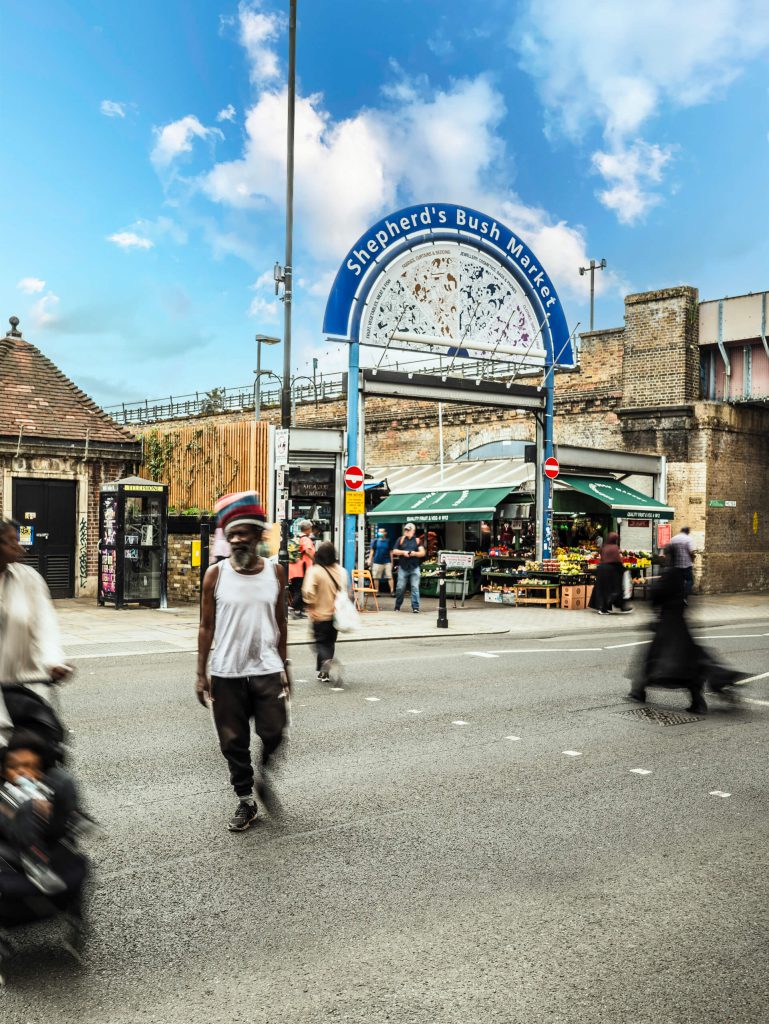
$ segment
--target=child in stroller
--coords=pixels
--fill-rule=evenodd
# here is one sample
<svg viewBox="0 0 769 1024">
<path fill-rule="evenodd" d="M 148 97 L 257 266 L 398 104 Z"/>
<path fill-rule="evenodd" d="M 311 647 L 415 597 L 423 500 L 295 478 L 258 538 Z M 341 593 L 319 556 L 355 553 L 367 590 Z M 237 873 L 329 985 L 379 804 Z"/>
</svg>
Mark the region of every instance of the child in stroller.
<svg viewBox="0 0 769 1024">
<path fill-rule="evenodd" d="M 64 945 L 79 959 L 84 940 L 83 892 L 88 873 L 88 861 L 77 845 L 78 837 L 88 819 L 78 810 L 76 787 L 72 776 L 61 767 L 63 730 L 51 708 L 29 691 L 20 695 L 17 702 L 5 687 L 4 694 L 13 721 L 24 710 L 25 728 L 16 728 L 0 752 L 0 931 L 0 966 L 14 951 L 2 934 L 10 929 L 63 915 L 67 929 Z"/>
</svg>

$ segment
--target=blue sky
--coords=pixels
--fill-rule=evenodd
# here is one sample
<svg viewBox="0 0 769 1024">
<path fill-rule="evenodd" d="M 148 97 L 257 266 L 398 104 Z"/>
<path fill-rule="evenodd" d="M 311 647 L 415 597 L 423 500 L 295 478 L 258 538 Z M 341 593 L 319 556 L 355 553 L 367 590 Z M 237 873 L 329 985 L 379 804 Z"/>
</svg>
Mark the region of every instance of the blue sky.
<svg viewBox="0 0 769 1024">
<path fill-rule="evenodd" d="M 384 214 L 413 202 L 442 201 L 471 205 L 504 221 L 528 242 L 556 282 L 571 325 L 587 322 L 587 280 L 576 269 L 592 256 L 610 265 L 598 279 L 596 326 L 621 325 L 624 293 L 684 283 L 698 286 L 703 299 L 769 289 L 769 7 L 764 0 L 519 0 L 299 0 L 294 362 L 297 373 L 306 373 L 314 354 L 329 371 L 341 368 L 345 356 L 319 333 L 325 300 L 335 269 L 356 237 Z M 130 4 L 92 0 L 4 0 L 0 16 L 5 61 L 0 101 L 3 182 L 0 316 L 19 315 L 27 336 L 102 404 L 248 383 L 254 366 L 254 333 L 282 334 L 282 307 L 273 297 L 272 266 L 283 255 L 284 199 L 286 0 L 135 0 Z M 265 365 L 279 370 L 280 350 L 265 352 Z"/>
</svg>

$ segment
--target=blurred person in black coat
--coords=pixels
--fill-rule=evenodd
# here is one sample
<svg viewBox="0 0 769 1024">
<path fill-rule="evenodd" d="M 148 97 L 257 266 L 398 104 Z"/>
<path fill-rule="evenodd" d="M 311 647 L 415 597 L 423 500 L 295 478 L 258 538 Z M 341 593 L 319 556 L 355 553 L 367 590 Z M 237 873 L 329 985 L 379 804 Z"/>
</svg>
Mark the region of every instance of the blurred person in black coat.
<svg viewBox="0 0 769 1024">
<path fill-rule="evenodd" d="M 691 699 L 688 711 L 701 714 L 708 712 L 703 692 L 706 685 L 710 691 L 721 693 L 725 687 L 734 685 L 743 674 L 723 666 L 704 648 L 699 645 L 692 636 L 685 618 L 686 607 L 687 583 L 684 572 L 677 568 L 667 568 L 652 588 L 652 602 L 657 612 L 652 642 L 636 662 L 631 673 L 631 690 L 628 697 L 645 703 L 647 686 L 689 690 Z"/>
</svg>

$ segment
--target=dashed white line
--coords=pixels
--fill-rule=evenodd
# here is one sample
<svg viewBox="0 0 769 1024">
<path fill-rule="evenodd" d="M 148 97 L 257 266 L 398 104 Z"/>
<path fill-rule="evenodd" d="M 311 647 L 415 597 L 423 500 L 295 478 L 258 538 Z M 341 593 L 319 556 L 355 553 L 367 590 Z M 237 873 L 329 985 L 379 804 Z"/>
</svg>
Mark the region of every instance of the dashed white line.
<svg viewBox="0 0 769 1024">
<path fill-rule="evenodd" d="M 467 721 L 463 720 L 455 720 L 451 723 L 456 726 L 464 726 L 469 724 Z"/>
<path fill-rule="evenodd" d="M 731 796 L 731 793 L 723 791 L 717 790 L 709 791 L 709 795 L 711 795 L 723 798 L 727 798 Z"/>
<path fill-rule="evenodd" d="M 632 647 L 650 644 L 653 640 L 646 640 L 642 641 L 638 641 L 618 644 L 607 645 L 604 649 L 608 650 L 615 649 Z"/>
<path fill-rule="evenodd" d="M 377 697 L 366 697 L 365 700 L 369 702 L 379 702 L 381 699 Z"/>
<path fill-rule="evenodd" d="M 471 656 L 483 658 L 497 658 L 499 655 L 486 652 L 463 652 L 467 656 Z"/>
<path fill-rule="evenodd" d="M 505 739 L 511 741 L 520 741 L 522 737 L 511 735 L 510 736 L 506 736 Z"/>
<path fill-rule="evenodd" d="M 741 703 L 746 703 L 764 706 L 769 706 L 769 701 L 757 699 L 758 698 L 738 697 L 737 700 Z"/>
<path fill-rule="evenodd" d="M 634 768 L 629 770 L 630 772 L 641 775 L 646 775 L 651 774 L 651 770 L 646 769 L 642 768 Z"/>
<path fill-rule="evenodd" d="M 411 714 L 417 715 L 422 713 L 422 709 L 408 709 L 406 713 Z"/>
<path fill-rule="evenodd" d="M 571 750 L 566 750 L 561 752 L 567 756 L 573 757 L 577 757 L 582 756 L 582 752 Z"/>
</svg>

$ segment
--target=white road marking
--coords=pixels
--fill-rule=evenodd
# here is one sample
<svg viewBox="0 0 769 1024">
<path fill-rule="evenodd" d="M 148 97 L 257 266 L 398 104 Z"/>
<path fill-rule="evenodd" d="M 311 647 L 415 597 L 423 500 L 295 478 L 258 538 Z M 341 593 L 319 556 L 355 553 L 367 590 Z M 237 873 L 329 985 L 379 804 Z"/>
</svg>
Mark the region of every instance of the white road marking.
<svg viewBox="0 0 769 1024">
<path fill-rule="evenodd" d="M 764 706 L 769 706 L 769 701 L 754 698 L 740 697 L 737 700 L 742 703 L 747 703 L 759 705 Z"/>
<path fill-rule="evenodd" d="M 608 650 L 615 649 L 631 647 L 644 645 L 652 643 L 652 640 L 645 640 L 643 641 L 639 641 L 617 644 L 607 645 L 604 649 Z"/>
<path fill-rule="evenodd" d="M 332 686 L 334 687 L 329 687 L 330 691 L 335 692 L 341 692 L 345 689 L 344 688 L 340 686 Z M 374 698 L 375 700 L 378 698 Z M 369 699 L 371 698 L 366 698 Z"/>
<path fill-rule="evenodd" d="M 520 741 L 521 737 L 517 736 L 509 735 L 511 736 L 507 736 L 504 738 L 510 741 Z"/>
<path fill-rule="evenodd" d="M 369 702 L 379 702 L 381 699 L 377 697 L 366 697 L 365 700 Z M 340 689 L 342 688 L 337 688 Z"/>
<path fill-rule="evenodd" d="M 458 726 L 464 726 L 469 724 L 467 721 L 463 720 L 454 720 L 451 724 Z"/>
<path fill-rule="evenodd" d="M 759 638 L 769 636 L 769 633 L 750 634 L 729 634 L 701 636 L 696 636 L 692 639 L 701 640 L 715 640 L 726 639 Z"/>
<path fill-rule="evenodd" d="M 764 673 L 745 678 L 738 681 L 739 685 L 743 685 L 754 681 L 769 677 L 769 671 Z"/>
<path fill-rule="evenodd" d="M 642 775 L 646 775 L 651 774 L 651 770 L 646 769 L 642 768 L 636 768 L 628 770 L 632 773 Z"/>
<path fill-rule="evenodd" d="M 604 650 L 600 647 L 583 647 L 581 648 L 542 648 L 520 649 L 505 649 L 487 653 L 473 652 L 464 652 L 474 656 L 495 658 L 501 655 L 520 654 L 528 654 L 532 653 L 550 655 L 553 653 L 564 652 L 569 653 L 587 651 L 591 652 Z"/>
<path fill-rule="evenodd" d="M 728 792 L 717 790 L 709 791 L 709 795 L 717 796 L 723 798 L 727 798 L 732 795 Z"/>
<path fill-rule="evenodd" d="M 308 681 L 305 679 L 296 679 L 298 680 L 294 680 L 298 683 L 305 683 Z"/>
<path fill-rule="evenodd" d="M 495 658 L 499 655 L 486 652 L 464 652 L 466 656 L 471 656 L 483 658 Z"/>
<path fill-rule="evenodd" d="M 576 757 L 582 756 L 582 752 L 571 750 L 566 750 L 562 752 L 565 756 Z"/>
<path fill-rule="evenodd" d="M 407 713 L 416 715 L 422 713 L 422 710 L 418 709 L 409 709 L 408 708 Z"/>
</svg>

